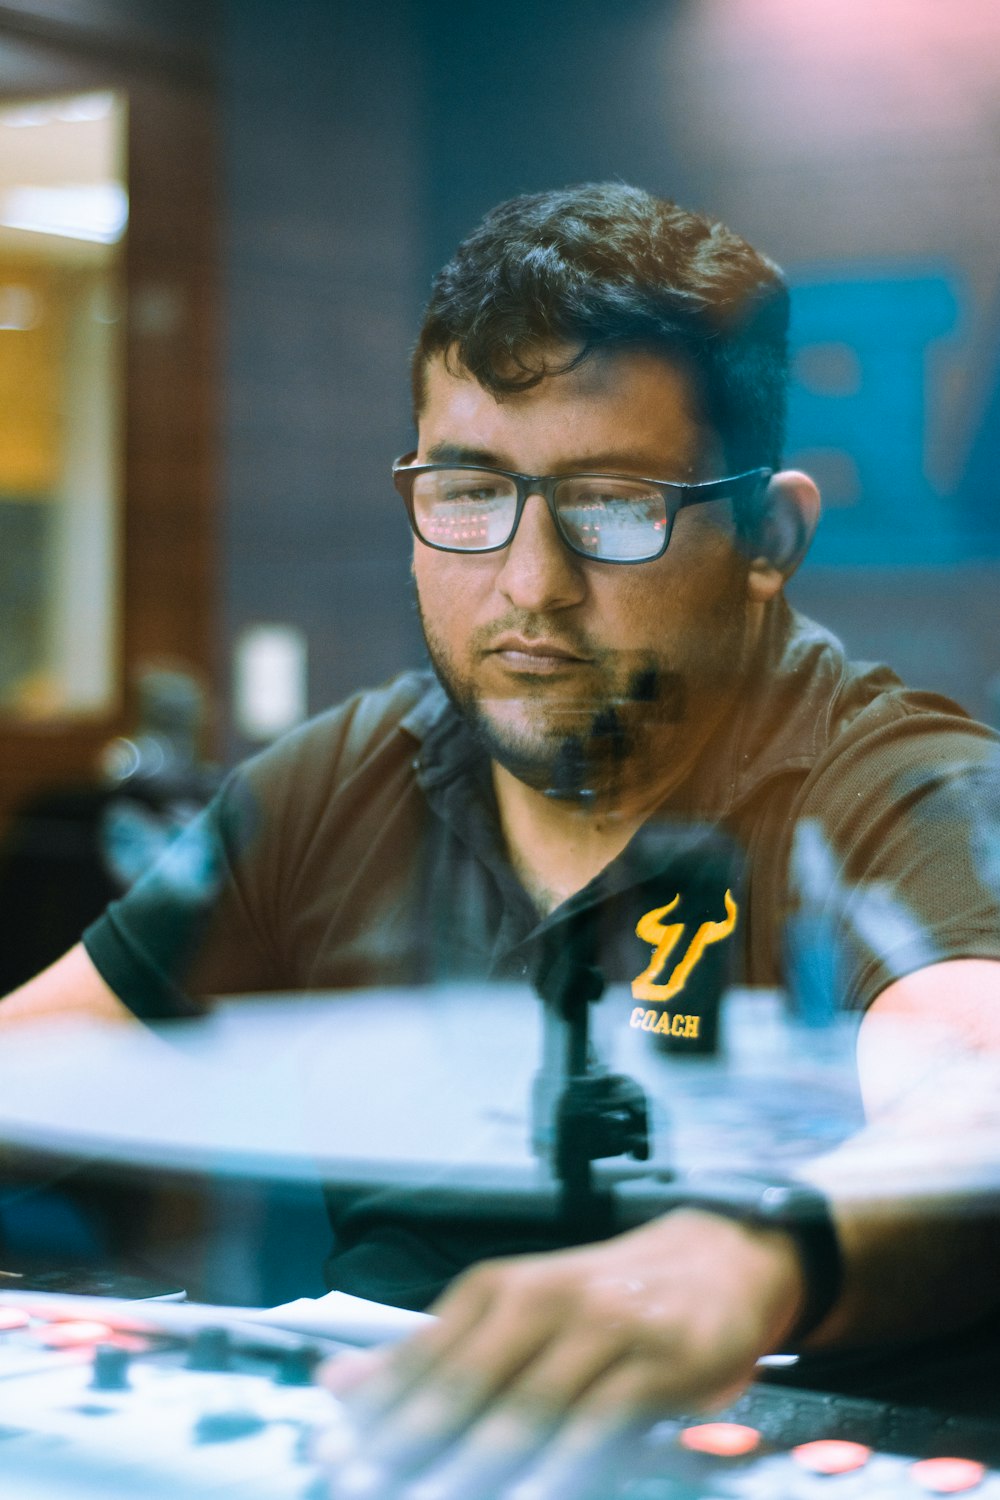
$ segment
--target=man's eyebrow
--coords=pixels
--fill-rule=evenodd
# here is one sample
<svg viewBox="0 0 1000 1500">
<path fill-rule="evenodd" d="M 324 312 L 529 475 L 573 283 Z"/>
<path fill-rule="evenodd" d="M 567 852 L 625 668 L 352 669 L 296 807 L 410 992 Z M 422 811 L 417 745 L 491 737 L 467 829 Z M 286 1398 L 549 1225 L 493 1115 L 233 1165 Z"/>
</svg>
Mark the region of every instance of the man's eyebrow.
<svg viewBox="0 0 1000 1500">
<path fill-rule="evenodd" d="M 692 475 L 693 465 L 678 458 L 667 460 L 654 454 L 616 451 L 599 451 L 574 459 L 571 471 L 583 473 L 594 471 L 601 472 L 622 472 L 648 478 L 675 479 Z"/>
<path fill-rule="evenodd" d="M 578 473 L 597 472 L 620 472 L 633 473 L 640 477 L 681 480 L 691 476 L 692 466 L 677 462 L 665 463 L 663 459 L 650 455 L 628 454 L 620 452 L 600 452 L 574 457 L 571 463 L 560 465 L 556 472 Z M 510 469 L 511 465 L 494 451 L 444 441 L 431 445 L 427 450 L 427 460 L 434 463 L 448 463 Z"/>
<path fill-rule="evenodd" d="M 500 463 L 497 455 L 489 450 L 469 447 L 454 443 L 443 441 L 430 446 L 427 451 L 428 461 L 436 463 L 453 463 L 463 465 L 479 465 L 489 467 L 507 467 Z"/>
</svg>

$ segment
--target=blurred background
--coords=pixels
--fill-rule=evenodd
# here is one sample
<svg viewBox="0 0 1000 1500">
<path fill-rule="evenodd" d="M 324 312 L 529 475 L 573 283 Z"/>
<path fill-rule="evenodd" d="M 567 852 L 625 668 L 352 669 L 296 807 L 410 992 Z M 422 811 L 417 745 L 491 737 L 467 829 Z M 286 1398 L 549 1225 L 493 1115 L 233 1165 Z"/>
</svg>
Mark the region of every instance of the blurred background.
<svg viewBox="0 0 1000 1500">
<path fill-rule="evenodd" d="M 423 658 L 408 579 L 409 533 L 388 476 L 392 459 L 412 445 L 406 361 L 432 275 L 488 207 L 514 193 L 616 176 L 720 217 L 785 266 L 795 290 L 794 384 L 787 458 L 820 478 L 828 507 L 812 556 L 791 588 L 794 601 L 839 632 L 854 656 L 889 660 L 910 683 L 952 694 L 979 716 L 1000 723 L 1000 518 L 1000 7 L 990 0 L 277 0 L 0 0 L 0 911 L 0 992 L 57 956 L 207 797 L 222 769 L 306 716 Z M 292 1207 L 280 1203 L 280 1276 L 248 1266 L 234 1287 L 232 1246 L 218 1251 L 228 1300 L 279 1300 L 308 1286 L 319 1256 L 288 1257 Z M 9 1216 L 0 1200 L 0 1243 L 25 1256 L 57 1241 L 64 1261 L 69 1231 Z M 183 1221 L 159 1230 L 137 1198 L 131 1241 L 186 1236 Z"/>
<path fill-rule="evenodd" d="M 489 205 L 513 193 L 593 178 L 622 177 L 720 217 L 786 266 L 795 290 L 795 374 L 788 456 L 822 480 L 827 517 L 792 597 L 839 632 L 855 655 L 888 659 L 910 682 L 954 694 L 979 716 L 997 719 L 1000 345 L 1000 8 L 985 0 L 502 0 L 18 0 L 0 4 L 0 819 L 54 788 L 125 777 L 149 719 L 149 672 L 169 680 L 192 756 L 226 765 L 302 717 L 422 657 L 407 575 L 409 538 L 387 468 L 410 443 L 406 359 L 432 273 Z"/>
</svg>

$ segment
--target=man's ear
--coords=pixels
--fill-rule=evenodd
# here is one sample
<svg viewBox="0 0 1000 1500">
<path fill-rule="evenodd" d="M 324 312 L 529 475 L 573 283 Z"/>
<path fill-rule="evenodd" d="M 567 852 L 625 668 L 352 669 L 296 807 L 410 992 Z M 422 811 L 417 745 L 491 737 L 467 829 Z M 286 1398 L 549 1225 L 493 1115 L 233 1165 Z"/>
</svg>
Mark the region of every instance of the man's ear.
<svg viewBox="0 0 1000 1500">
<path fill-rule="evenodd" d="M 748 586 L 751 598 L 758 602 L 766 602 L 775 595 L 800 564 L 811 542 L 820 514 L 820 495 L 814 481 L 802 471 L 784 470 L 773 474 L 766 490 L 759 519 L 750 544 L 751 556 Z"/>
</svg>

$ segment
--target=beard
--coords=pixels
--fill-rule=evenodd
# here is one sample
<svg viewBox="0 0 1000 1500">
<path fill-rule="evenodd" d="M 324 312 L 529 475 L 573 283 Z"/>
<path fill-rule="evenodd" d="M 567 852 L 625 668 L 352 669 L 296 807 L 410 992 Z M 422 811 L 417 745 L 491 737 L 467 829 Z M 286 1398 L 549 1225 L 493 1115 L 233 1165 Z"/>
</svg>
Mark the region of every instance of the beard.
<svg viewBox="0 0 1000 1500">
<path fill-rule="evenodd" d="M 486 694 L 474 681 L 471 669 L 463 673 L 417 604 L 427 650 L 437 677 L 449 699 L 488 756 L 524 784 L 553 799 L 613 807 L 624 785 L 634 786 L 647 767 L 655 785 L 665 758 L 682 752 L 696 722 L 721 693 L 731 696 L 743 675 L 747 652 L 747 610 L 740 591 L 734 591 L 712 614 L 709 646 L 682 669 L 651 650 L 599 649 L 582 637 L 572 642 L 588 664 L 579 673 L 586 686 L 576 691 L 553 691 L 552 681 L 528 676 L 514 680 L 504 696 Z M 468 658 L 474 664 L 505 631 L 540 639 L 549 633 L 546 619 L 511 610 L 503 619 L 470 636 Z M 568 637 L 565 623 L 554 632 L 563 641 Z"/>
</svg>

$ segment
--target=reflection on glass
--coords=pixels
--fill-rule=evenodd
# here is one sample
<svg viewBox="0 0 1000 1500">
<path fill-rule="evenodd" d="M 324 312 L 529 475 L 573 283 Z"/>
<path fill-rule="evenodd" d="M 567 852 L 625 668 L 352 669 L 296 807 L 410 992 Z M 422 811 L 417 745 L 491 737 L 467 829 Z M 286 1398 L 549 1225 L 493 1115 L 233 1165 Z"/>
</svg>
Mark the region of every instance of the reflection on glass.
<svg viewBox="0 0 1000 1500">
<path fill-rule="evenodd" d="M 121 451 L 122 255 L 128 208 L 124 169 L 125 103 L 112 93 L 92 93 L 0 107 L 0 714 L 17 719 L 41 719 L 108 711 L 117 697 L 116 644 L 118 587 L 116 563 Z"/>
</svg>

